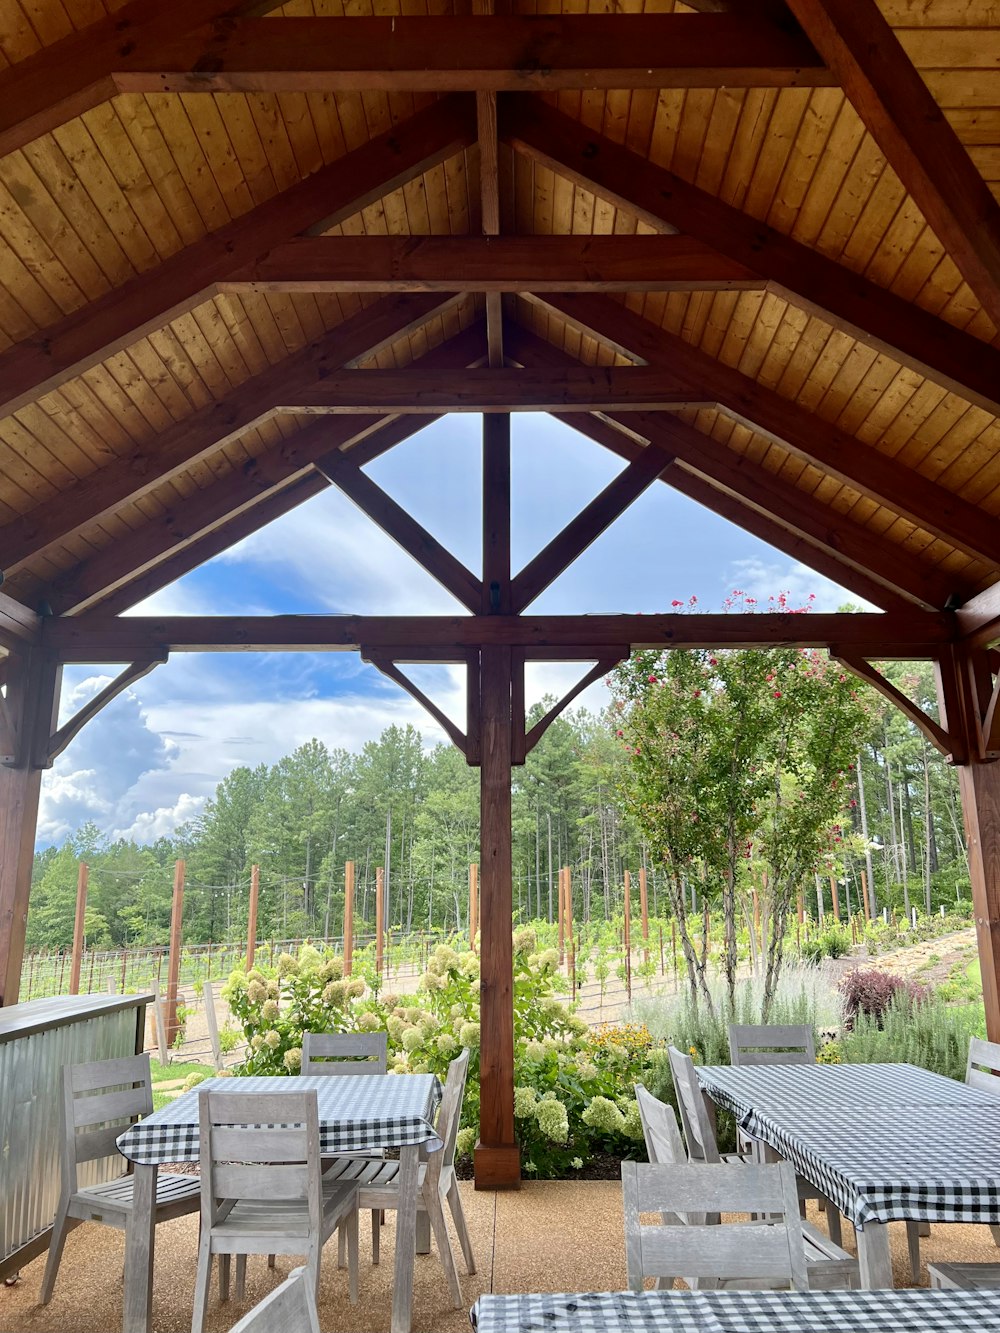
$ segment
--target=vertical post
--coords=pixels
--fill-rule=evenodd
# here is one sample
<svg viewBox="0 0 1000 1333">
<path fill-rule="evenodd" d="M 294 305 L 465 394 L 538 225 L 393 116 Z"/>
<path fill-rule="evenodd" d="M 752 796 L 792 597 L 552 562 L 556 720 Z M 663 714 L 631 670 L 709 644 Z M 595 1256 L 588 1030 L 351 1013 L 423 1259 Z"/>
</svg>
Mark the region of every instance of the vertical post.
<svg viewBox="0 0 1000 1333">
<path fill-rule="evenodd" d="M 560 867 L 558 875 L 558 950 L 560 966 L 565 962 L 565 923 L 566 919 L 565 900 L 565 875 L 564 868 Z"/>
<path fill-rule="evenodd" d="M 804 894 L 800 888 L 797 895 L 797 915 L 798 923 L 801 927 L 805 917 Z"/>
<path fill-rule="evenodd" d="M 253 864 L 251 870 L 250 895 L 248 913 L 247 942 L 247 972 L 253 967 L 254 963 L 256 945 L 259 893 L 259 865 Z"/>
<path fill-rule="evenodd" d="M 376 913 L 375 966 L 376 974 L 381 977 L 383 970 L 383 957 L 384 947 L 383 943 L 384 923 L 384 868 L 380 866 L 376 868 Z"/>
<path fill-rule="evenodd" d="M 821 878 L 817 871 L 815 874 L 815 883 L 817 903 L 818 924 L 822 926 L 825 916 L 823 891 Z"/>
<path fill-rule="evenodd" d="M 469 935 L 470 948 L 475 950 L 475 939 L 479 926 L 479 900 L 478 877 L 478 865 L 472 862 L 469 866 Z"/>
<path fill-rule="evenodd" d="M 79 993 L 80 971 L 84 934 L 88 879 L 88 868 L 86 863 L 80 861 L 78 869 L 78 879 L 70 980 L 69 993 L 75 995 Z"/>
<path fill-rule="evenodd" d="M 625 955 L 626 985 L 627 996 L 630 1003 L 632 994 L 631 979 L 631 883 L 630 873 L 627 868 L 624 872 L 624 897 L 623 901 L 624 911 L 623 944 Z"/>
<path fill-rule="evenodd" d="M 355 881 L 355 864 L 353 860 L 346 862 L 344 867 L 345 889 L 343 928 L 343 976 L 348 977 L 352 975 L 353 955 L 353 924 Z"/>
<path fill-rule="evenodd" d="M 166 1020 L 167 1043 L 172 1046 L 179 1030 L 177 1018 L 177 998 L 180 964 L 183 905 L 185 878 L 185 862 L 178 859 L 175 863 L 171 918 L 168 969 Z"/>
<path fill-rule="evenodd" d="M 42 769 L 48 762 L 48 741 L 56 727 L 61 681 L 61 666 L 53 659 L 33 649 L 8 654 L 4 733 L 0 746 L 0 1006 L 17 1002 L 21 978 Z"/>
<path fill-rule="evenodd" d="M 865 921 L 867 922 L 871 920 L 869 883 L 866 870 L 862 869 L 860 872 L 862 891 L 861 895 Z"/>
<path fill-rule="evenodd" d="M 563 871 L 564 883 L 564 903 L 566 922 L 566 935 L 568 950 L 568 970 L 571 981 L 571 997 L 574 1001 L 576 997 L 576 953 L 574 933 L 574 922 L 571 871 L 571 867 L 565 867 Z"/>
<path fill-rule="evenodd" d="M 966 765 L 959 768 L 960 793 L 967 838 L 971 888 L 983 990 L 987 1035 L 989 1041 L 1000 1042 L 1000 762 Z"/>
<path fill-rule="evenodd" d="M 639 873 L 641 928 L 644 952 L 644 964 L 648 965 L 649 959 L 649 931 L 647 871 L 645 867 L 641 867 Z"/>
<path fill-rule="evenodd" d="M 829 878 L 831 893 L 832 910 L 835 921 L 839 923 L 840 919 L 838 890 L 836 877 L 830 874 Z"/>
</svg>

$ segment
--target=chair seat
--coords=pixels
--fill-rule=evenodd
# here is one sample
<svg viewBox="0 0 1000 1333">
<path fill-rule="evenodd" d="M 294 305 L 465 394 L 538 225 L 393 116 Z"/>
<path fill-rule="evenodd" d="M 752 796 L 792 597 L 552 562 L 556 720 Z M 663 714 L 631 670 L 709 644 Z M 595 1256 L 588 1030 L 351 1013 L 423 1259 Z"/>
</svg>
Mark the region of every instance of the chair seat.
<svg viewBox="0 0 1000 1333">
<path fill-rule="evenodd" d="M 134 1175 L 127 1174 L 110 1181 L 85 1187 L 75 1192 L 70 1199 L 69 1215 L 79 1220 L 100 1220 L 116 1214 L 124 1217 L 133 1211 Z M 157 1178 L 155 1207 L 157 1211 L 174 1210 L 179 1214 L 188 1211 L 196 1211 L 200 1202 L 200 1181 L 198 1176 L 173 1174 L 158 1171 Z"/>
<path fill-rule="evenodd" d="M 1000 1288 L 1000 1263 L 935 1263 L 928 1265 L 931 1287 L 938 1288 L 977 1290 L 995 1289 Z"/>
<path fill-rule="evenodd" d="M 281 1235 L 290 1242 L 307 1240 L 312 1232 L 306 1200 L 242 1199 L 236 1202 L 228 1214 L 213 1224 L 211 1242 L 212 1251 L 225 1253 L 231 1245 L 237 1247 L 234 1252 L 244 1252 L 242 1248 L 255 1235 L 266 1240 L 268 1249 L 273 1253 L 300 1252 L 293 1244 L 284 1252 L 278 1244 L 274 1244 L 276 1236 Z M 357 1191 L 355 1183 L 324 1179 L 322 1205 L 322 1239 L 327 1240 L 339 1224 L 355 1208 Z"/>
</svg>

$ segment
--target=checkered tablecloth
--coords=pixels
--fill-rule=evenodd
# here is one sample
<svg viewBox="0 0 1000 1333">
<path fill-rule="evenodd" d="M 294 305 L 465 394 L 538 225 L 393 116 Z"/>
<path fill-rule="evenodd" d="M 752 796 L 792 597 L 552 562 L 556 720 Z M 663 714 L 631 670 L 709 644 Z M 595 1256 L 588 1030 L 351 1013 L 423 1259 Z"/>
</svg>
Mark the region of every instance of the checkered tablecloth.
<svg viewBox="0 0 1000 1333">
<path fill-rule="evenodd" d="M 863 1116 L 855 1109 L 756 1111 L 754 1134 L 792 1163 L 798 1173 L 813 1183 L 857 1226 L 900 1219 L 972 1223 L 1000 1223 L 1000 1100 L 988 1106 L 891 1108 Z"/>
<path fill-rule="evenodd" d="M 509 1295 L 485 1295 L 473 1307 L 469 1317 L 479 1333 L 640 1333 L 875 1333 L 979 1333 L 1000 1327 L 1000 1292 L 903 1290 L 801 1293 L 747 1292 L 670 1292 Z"/>
<path fill-rule="evenodd" d="M 324 1157 L 359 1154 L 378 1149 L 425 1144 L 432 1150 L 441 1146 L 434 1129 L 434 1117 L 443 1092 L 435 1075 L 414 1075 L 257 1077 L 210 1079 L 129 1128 L 117 1141 L 118 1148 L 129 1161 L 149 1165 L 199 1159 L 198 1092 L 208 1089 L 247 1094 L 248 1108 L 254 1093 L 288 1093 L 317 1090 L 321 1153 Z"/>
<path fill-rule="evenodd" d="M 733 1113 L 744 1129 L 754 1135 L 753 1116 L 757 1110 L 860 1108 L 983 1106 L 997 1105 L 997 1099 L 986 1092 L 909 1064 L 790 1064 L 747 1066 L 696 1066 L 696 1072 L 703 1089 L 716 1104 Z"/>
</svg>

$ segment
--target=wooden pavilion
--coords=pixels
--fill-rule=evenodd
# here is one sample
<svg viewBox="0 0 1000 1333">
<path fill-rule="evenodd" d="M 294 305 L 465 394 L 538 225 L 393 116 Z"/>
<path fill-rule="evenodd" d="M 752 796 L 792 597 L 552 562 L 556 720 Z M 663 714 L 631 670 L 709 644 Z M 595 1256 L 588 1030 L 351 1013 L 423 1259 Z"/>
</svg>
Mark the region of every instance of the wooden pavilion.
<svg viewBox="0 0 1000 1333">
<path fill-rule="evenodd" d="M 1000 468 L 1000 11 L 997 0 L 631 0 L 589 6 L 572 0 L 290 0 L 4 0 L 0 5 L 0 613 L 0 839 L 0 1003 L 17 998 L 41 772 L 106 701 L 173 651 L 356 649 L 425 702 L 482 776 L 482 1116 L 478 1182 L 513 1185 L 520 1174 L 513 1122 L 510 777 L 550 718 L 524 733 L 525 659 L 597 661 L 592 677 L 639 645 L 819 643 L 888 695 L 960 769 L 989 1033 L 1000 1037 Z M 858 615 L 531 617 L 531 602 L 586 546 L 653 482 L 664 482 L 883 608 Z M 452 593 L 468 614 L 452 617 L 119 618 L 121 612 L 332 483 L 343 490 Z M 483 576 L 472 573 L 363 473 L 362 466 L 448 410 L 483 413 Z M 510 569 L 509 412 L 548 410 L 626 460 L 622 473 L 520 572 Z M 411 685 L 400 662 L 467 663 L 468 721 L 460 731 Z M 64 662 L 123 662 L 120 677 L 61 729 L 55 719 Z M 939 669 L 941 715 L 932 719 L 883 680 L 872 660 L 930 658 Z"/>
</svg>

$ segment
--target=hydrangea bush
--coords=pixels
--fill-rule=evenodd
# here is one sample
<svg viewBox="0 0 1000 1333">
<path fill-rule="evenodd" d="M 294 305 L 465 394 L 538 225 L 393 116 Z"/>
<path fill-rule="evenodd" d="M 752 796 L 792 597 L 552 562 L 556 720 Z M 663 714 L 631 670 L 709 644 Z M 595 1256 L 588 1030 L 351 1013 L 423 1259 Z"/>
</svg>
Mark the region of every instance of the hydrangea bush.
<svg viewBox="0 0 1000 1333">
<path fill-rule="evenodd" d="M 292 1074 L 300 1069 L 303 1032 L 387 1032 L 390 1072 L 432 1072 L 444 1079 L 449 1063 L 466 1047 L 471 1054 L 458 1151 L 470 1154 L 477 1135 L 479 1118 L 479 959 L 473 951 L 459 952 L 445 943 L 436 948 L 413 996 L 370 990 L 361 977 L 343 978 L 341 961 L 305 944 L 295 958 L 283 953 L 274 967 L 233 972 L 224 993 L 248 1043 L 248 1056 L 238 1072 L 257 1075 Z M 642 1156 L 642 1132 L 631 1086 L 646 1076 L 653 1062 L 652 1041 L 643 1027 L 605 1028 L 595 1037 L 559 996 L 567 983 L 559 973 L 556 949 L 540 949 L 534 932 L 524 928 L 514 934 L 515 1121 L 526 1173 L 549 1177 L 580 1170 L 593 1155 Z"/>
</svg>

